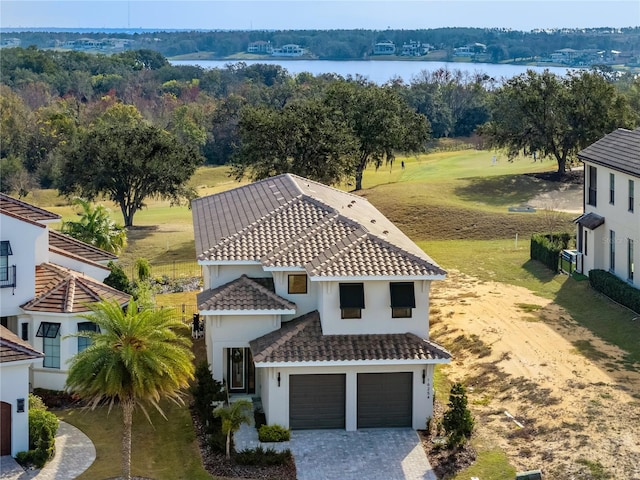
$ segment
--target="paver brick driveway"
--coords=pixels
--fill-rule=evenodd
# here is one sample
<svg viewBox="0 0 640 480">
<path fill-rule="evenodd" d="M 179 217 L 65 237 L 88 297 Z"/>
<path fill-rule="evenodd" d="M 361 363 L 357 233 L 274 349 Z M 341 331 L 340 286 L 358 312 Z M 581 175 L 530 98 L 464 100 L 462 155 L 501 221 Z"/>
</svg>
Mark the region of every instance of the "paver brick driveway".
<svg viewBox="0 0 640 480">
<path fill-rule="evenodd" d="M 294 455 L 298 474 L 298 480 L 436 480 L 416 432 L 408 427 L 399 429 L 365 429 L 352 432 L 341 430 L 321 430 L 293 431 L 289 447 Z"/>
</svg>

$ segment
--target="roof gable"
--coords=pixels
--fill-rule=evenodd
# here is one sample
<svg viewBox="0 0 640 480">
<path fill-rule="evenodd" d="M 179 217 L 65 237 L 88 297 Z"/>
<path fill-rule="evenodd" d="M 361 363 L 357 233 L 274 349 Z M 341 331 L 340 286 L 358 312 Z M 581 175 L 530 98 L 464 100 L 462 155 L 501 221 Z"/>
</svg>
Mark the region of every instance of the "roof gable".
<svg viewBox="0 0 640 480">
<path fill-rule="evenodd" d="M 116 300 L 119 304 L 124 305 L 129 302 L 129 295 L 82 274 L 50 263 L 46 263 L 36 266 L 36 297 L 30 301 L 21 306 L 22 310 L 55 313 L 77 313 L 89 311 L 88 304 L 104 300 Z"/>
<path fill-rule="evenodd" d="M 632 131 L 620 128 L 602 138 L 578 153 L 578 157 L 581 161 L 590 162 L 604 166 L 635 176 L 640 177 L 640 128 Z"/>
<path fill-rule="evenodd" d="M 294 311 L 296 307 L 295 303 L 289 301 L 279 296 L 256 281 L 243 275 L 237 279 L 212 290 L 203 291 L 197 295 L 197 303 L 199 311 L 245 311 L 252 310 L 276 311 L 289 310 Z"/>
</svg>

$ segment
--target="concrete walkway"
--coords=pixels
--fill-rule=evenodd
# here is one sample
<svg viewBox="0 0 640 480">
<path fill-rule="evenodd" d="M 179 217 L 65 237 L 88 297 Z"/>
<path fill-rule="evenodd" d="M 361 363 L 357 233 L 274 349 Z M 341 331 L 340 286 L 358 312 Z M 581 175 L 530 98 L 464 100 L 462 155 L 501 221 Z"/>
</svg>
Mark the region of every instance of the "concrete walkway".
<svg viewBox="0 0 640 480">
<path fill-rule="evenodd" d="M 362 480 L 437 480 L 416 431 L 408 428 L 393 428 L 391 429 L 365 429 L 352 432 L 341 430 L 313 430 L 293 431 L 290 442 L 274 443 L 262 443 L 263 448 L 274 447 L 278 450 L 289 448 L 293 453 L 297 468 L 298 480 Z M 260 445 L 255 428 L 244 424 L 234 437 L 237 452 Z"/>
<path fill-rule="evenodd" d="M 20 467 L 12 457 L 1 457 L 0 472 L 0 480 L 25 480 L 29 479 L 46 480 L 73 480 L 89 468 L 96 459 L 96 451 L 92 442 L 85 434 L 75 427 L 61 420 L 56 437 L 56 452 L 54 458 L 45 465 L 43 469 L 39 470 L 26 471 Z"/>
</svg>

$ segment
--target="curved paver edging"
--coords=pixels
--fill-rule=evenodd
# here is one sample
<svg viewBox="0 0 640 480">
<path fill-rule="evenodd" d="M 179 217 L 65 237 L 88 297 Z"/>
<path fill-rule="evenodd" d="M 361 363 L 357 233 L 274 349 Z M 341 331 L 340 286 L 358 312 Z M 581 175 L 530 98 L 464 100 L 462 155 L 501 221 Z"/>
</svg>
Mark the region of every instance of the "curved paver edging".
<svg viewBox="0 0 640 480">
<path fill-rule="evenodd" d="M 79 429 L 65 422 L 60 421 L 58 431 L 55 438 L 56 444 L 56 453 L 53 459 L 44 466 L 33 478 L 40 480 L 73 480 L 88 469 L 94 463 L 96 456 L 96 452 L 95 447 L 91 440 Z"/>
</svg>

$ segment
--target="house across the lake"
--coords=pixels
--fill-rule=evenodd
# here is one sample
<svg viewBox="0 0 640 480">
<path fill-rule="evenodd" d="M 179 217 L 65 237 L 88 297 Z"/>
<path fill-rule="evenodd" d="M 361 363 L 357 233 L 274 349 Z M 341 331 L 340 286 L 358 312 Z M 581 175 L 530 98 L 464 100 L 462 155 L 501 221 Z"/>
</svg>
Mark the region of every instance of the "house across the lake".
<svg viewBox="0 0 640 480">
<path fill-rule="evenodd" d="M 204 289 L 198 296 L 199 318 L 204 322 L 207 353 L 214 378 L 225 381 L 231 393 L 260 397 L 269 424 L 279 424 L 293 429 L 332 428 L 351 430 L 370 427 L 402 427 L 423 428 L 433 412 L 433 375 L 435 365 L 450 362 L 450 353 L 429 339 L 429 294 L 432 281 L 446 278 L 442 268 L 365 199 L 288 173 L 192 201 L 197 257 L 203 269 Z"/>
</svg>

